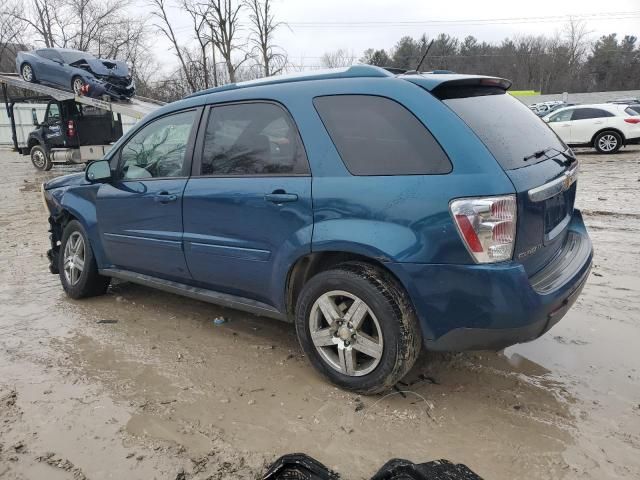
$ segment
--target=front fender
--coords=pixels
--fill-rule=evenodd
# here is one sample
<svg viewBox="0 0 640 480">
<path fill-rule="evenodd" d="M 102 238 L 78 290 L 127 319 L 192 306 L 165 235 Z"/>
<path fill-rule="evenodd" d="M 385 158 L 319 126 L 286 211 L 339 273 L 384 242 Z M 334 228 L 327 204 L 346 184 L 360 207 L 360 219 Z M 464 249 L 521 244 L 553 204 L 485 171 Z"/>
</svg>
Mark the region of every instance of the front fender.
<svg viewBox="0 0 640 480">
<path fill-rule="evenodd" d="M 58 215 L 61 215 L 65 211 L 81 223 L 88 235 L 91 246 L 99 268 L 104 268 L 107 264 L 106 256 L 101 244 L 97 220 L 95 202 L 99 185 L 87 185 L 74 188 L 55 190 L 50 193 L 57 203 L 59 210 Z"/>
</svg>

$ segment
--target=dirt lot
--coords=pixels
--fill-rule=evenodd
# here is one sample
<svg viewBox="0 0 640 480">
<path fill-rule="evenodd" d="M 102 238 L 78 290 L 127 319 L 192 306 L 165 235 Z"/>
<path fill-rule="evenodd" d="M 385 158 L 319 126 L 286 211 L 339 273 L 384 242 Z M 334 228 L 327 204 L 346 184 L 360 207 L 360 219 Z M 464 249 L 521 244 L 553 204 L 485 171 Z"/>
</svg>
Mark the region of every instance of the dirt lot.
<svg viewBox="0 0 640 480">
<path fill-rule="evenodd" d="M 292 326 L 127 284 L 115 285 L 105 297 L 77 302 L 65 298 L 57 277 L 47 272 L 47 224 L 38 189 L 42 181 L 74 170 L 59 167 L 46 174 L 37 174 L 26 158 L 0 149 L 0 401 L 0 479 L 156 479 L 254 478 L 278 455 L 302 450 L 342 473 L 344 478 L 367 478 L 391 456 L 420 462 L 443 457 L 466 465 L 488 480 L 523 478 L 640 478 L 640 208 L 640 148 L 628 149 L 622 154 L 606 157 L 582 152 L 578 205 L 583 210 L 596 250 L 595 267 L 580 300 L 564 320 L 540 340 L 501 352 L 449 355 L 425 354 L 408 378 L 407 394 L 361 398 L 331 387 L 312 370 L 298 348 Z M 212 320 L 222 313 L 232 321 L 217 327 Z"/>
</svg>

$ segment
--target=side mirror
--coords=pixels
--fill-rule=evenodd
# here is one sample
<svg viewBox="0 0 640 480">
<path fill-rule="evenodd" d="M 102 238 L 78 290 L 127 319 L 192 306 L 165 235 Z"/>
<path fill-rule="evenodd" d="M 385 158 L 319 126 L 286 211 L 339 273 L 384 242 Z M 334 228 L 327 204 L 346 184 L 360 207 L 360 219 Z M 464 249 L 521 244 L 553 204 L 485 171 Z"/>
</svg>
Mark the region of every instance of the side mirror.
<svg viewBox="0 0 640 480">
<path fill-rule="evenodd" d="M 112 174 L 109 161 L 107 160 L 98 160 L 90 163 L 88 165 L 85 172 L 85 177 L 88 182 L 93 183 L 105 183 L 111 180 Z"/>
<path fill-rule="evenodd" d="M 39 126 L 39 122 L 37 117 L 37 113 L 35 108 L 32 108 L 31 111 L 32 117 L 32 121 L 34 126 Z"/>
<path fill-rule="evenodd" d="M 549 117 L 545 117 L 544 119 L 543 117 L 543 121 L 546 123 L 550 123 L 550 119 Z"/>
</svg>

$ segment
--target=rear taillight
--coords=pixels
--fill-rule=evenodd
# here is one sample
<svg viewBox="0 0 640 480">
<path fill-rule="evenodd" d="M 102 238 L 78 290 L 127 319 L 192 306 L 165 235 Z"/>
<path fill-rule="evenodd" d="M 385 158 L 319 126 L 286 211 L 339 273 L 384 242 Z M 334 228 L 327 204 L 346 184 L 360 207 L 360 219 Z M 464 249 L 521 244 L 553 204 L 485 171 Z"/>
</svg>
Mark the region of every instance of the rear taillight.
<svg viewBox="0 0 640 480">
<path fill-rule="evenodd" d="M 640 124 L 640 118 L 625 118 L 624 120 L 626 123 L 635 124 Z"/>
<path fill-rule="evenodd" d="M 515 195 L 506 195 L 504 196 L 457 199 L 450 202 L 450 210 L 460 235 L 467 249 L 477 263 L 490 263 L 511 260 L 515 241 L 517 210 Z"/>
<path fill-rule="evenodd" d="M 73 120 L 69 120 L 67 123 L 67 135 L 68 137 L 72 137 L 75 136 L 75 125 Z"/>
</svg>

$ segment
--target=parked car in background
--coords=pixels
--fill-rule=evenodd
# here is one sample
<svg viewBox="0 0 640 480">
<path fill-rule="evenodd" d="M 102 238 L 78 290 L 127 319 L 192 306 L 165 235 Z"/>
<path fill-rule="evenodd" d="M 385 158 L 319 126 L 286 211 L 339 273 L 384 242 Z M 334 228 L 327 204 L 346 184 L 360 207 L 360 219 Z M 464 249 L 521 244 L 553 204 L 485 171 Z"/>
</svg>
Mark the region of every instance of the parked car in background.
<svg viewBox="0 0 640 480">
<path fill-rule="evenodd" d="M 112 277 L 294 323 L 300 343 L 311 363 L 335 384 L 369 395 L 392 388 L 410 369 L 422 349 L 452 351 L 500 348 L 538 338 L 561 319 L 578 297 L 590 271 L 593 249 L 579 210 L 574 209 L 578 163 L 571 150 L 522 103 L 506 93 L 511 83 L 501 78 L 446 74 L 394 74 L 374 66 L 358 66 L 298 76 L 274 77 L 203 91 L 157 110 L 134 127 L 100 160 L 89 164 L 85 172 L 49 180 L 42 188 L 51 230 L 50 268 L 72 299 L 104 294 Z"/>
<path fill-rule="evenodd" d="M 559 109 L 543 118 L 565 143 L 572 146 L 594 147 L 598 152 L 608 154 L 617 152 L 623 145 L 640 143 L 640 118 L 635 110 L 628 105 L 608 104 L 583 105 Z"/>
<path fill-rule="evenodd" d="M 135 95 L 135 86 L 129 68 L 125 62 L 114 60 L 100 59 L 86 52 L 71 49 L 51 48 L 45 48 L 27 52 L 23 51 L 18 53 L 16 57 L 16 68 L 24 80 L 30 82 L 40 82 L 72 90 L 77 95 L 86 95 L 94 97 L 102 97 L 106 95 L 115 100 L 127 100 Z"/>
<path fill-rule="evenodd" d="M 543 116 L 557 109 L 570 105 L 563 101 L 546 101 L 548 102 L 535 103 L 529 106 L 530 109 L 539 116 Z"/>
<path fill-rule="evenodd" d="M 640 99 L 636 98 L 624 98 L 622 99 L 617 99 L 607 102 L 608 103 L 620 104 L 633 105 L 640 105 Z"/>
</svg>

